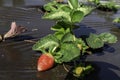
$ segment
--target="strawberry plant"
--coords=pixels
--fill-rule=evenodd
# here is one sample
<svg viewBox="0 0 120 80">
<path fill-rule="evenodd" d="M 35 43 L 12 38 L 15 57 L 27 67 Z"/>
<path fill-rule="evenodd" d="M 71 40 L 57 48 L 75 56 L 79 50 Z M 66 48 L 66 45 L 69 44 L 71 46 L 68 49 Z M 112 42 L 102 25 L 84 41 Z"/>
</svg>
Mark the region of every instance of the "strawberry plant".
<svg viewBox="0 0 120 80">
<path fill-rule="evenodd" d="M 120 18 L 118 17 L 119 18 L 115 18 L 113 21 L 113 23 L 120 23 Z"/>
<path fill-rule="evenodd" d="M 116 12 L 120 7 L 120 6 L 115 3 L 114 0 L 103 2 L 102 2 L 99 0 L 87 0 L 90 2 L 96 5 L 96 8 L 103 11 L 111 11 Z"/>
<path fill-rule="evenodd" d="M 56 22 L 56 24 L 50 28 L 55 32 L 53 34 L 49 34 L 46 36 L 42 38 L 37 42 L 33 45 L 33 50 L 37 51 L 41 51 L 42 53 L 38 61 L 38 71 L 48 70 L 48 69 L 52 68 L 52 67 L 54 63 L 59 64 L 65 63 L 68 62 L 74 61 L 79 57 L 80 57 L 86 53 L 89 48 L 91 48 L 95 49 L 103 47 L 105 43 L 115 43 L 117 40 L 116 36 L 115 36 L 110 33 L 92 34 L 92 33 L 84 40 L 80 37 L 78 38 L 76 37 L 73 31 L 74 28 L 77 28 L 76 23 L 80 23 L 84 18 L 85 17 L 90 14 L 93 9 L 94 11 L 94 8 L 90 6 L 85 5 L 81 3 L 80 4 L 78 0 L 68 0 L 68 3 L 65 4 L 56 2 L 56 1 L 49 2 L 49 3 L 44 5 L 45 13 L 42 18 L 45 19 L 55 20 Z M 74 68 L 73 73 L 73 74 L 78 77 L 84 76 L 81 74 L 87 74 L 84 72 L 88 72 L 92 69 L 90 65 L 86 66 L 82 66 L 78 64 L 75 65 L 79 65 Z M 47 68 L 42 70 L 41 70 L 40 66 L 45 67 Z M 48 54 L 50 54 L 50 56 L 46 56 L 46 52 Z M 50 63 L 46 62 L 48 61 L 52 61 Z M 45 54 L 44 56 L 43 58 L 43 54 Z M 51 55 L 52 57 L 52 58 L 50 57 Z M 42 56 L 42 60 L 41 58 Z M 45 56 L 45 60 L 44 58 Z M 47 64 L 49 65 L 46 65 Z"/>
</svg>

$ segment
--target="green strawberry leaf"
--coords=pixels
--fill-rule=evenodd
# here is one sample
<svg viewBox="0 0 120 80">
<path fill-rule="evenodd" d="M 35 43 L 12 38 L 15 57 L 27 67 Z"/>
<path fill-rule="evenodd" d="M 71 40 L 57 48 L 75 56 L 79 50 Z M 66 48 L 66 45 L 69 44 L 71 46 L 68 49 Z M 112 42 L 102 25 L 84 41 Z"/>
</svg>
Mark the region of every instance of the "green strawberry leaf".
<svg viewBox="0 0 120 80">
<path fill-rule="evenodd" d="M 80 22 L 82 21 L 84 17 L 84 13 L 81 11 L 75 11 L 70 14 L 71 18 L 71 22 L 75 23 Z"/>
<path fill-rule="evenodd" d="M 116 43 L 117 41 L 117 37 L 114 35 L 110 33 L 101 33 L 99 36 L 99 37 L 103 42 L 112 43 Z"/>
<path fill-rule="evenodd" d="M 48 19 L 52 20 L 50 19 L 55 20 L 62 20 L 68 22 L 72 21 L 71 20 L 70 15 L 69 17 L 69 12 L 67 12 L 60 10 L 58 10 L 53 12 L 47 13 L 43 16 L 43 19 Z"/>
<path fill-rule="evenodd" d="M 81 6 L 77 9 L 83 12 L 85 17 L 86 16 L 90 13 L 91 13 L 91 12 L 94 8 L 90 6 L 82 5 L 84 6 Z"/>
<path fill-rule="evenodd" d="M 55 54 L 61 54 L 60 57 L 56 57 L 58 58 L 54 57 L 57 59 L 55 59 L 57 63 L 68 62 L 69 62 L 75 58 L 79 56 L 80 56 L 80 49 L 76 46 L 77 45 L 71 42 L 69 43 L 65 43 L 61 44 L 60 51 L 59 51 Z"/>
<path fill-rule="evenodd" d="M 79 5 L 79 1 L 77 0 L 68 0 L 68 3 L 71 9 L 74 9 L 72 8 L 77 9 Z"/>
<path fill-rule="evenodd" d="M 34 50 L 41 51 L 45 52 L 47 48 L 48 49 L 51 49 L 51 46 L 53 48 L 54 47 L 58 47 L 59 45 L 59 41 L 54 35 L 50 34 L 40 39 L 37 43 L 33 45 L 32 49 Z"/>
<path fill-rule="evenodd" d="M 55 1 L 51 2 L 50 2 L 46 4 L 43 6 L 46 11 L 53 11 L 57 10 L 55 6 L 53 6 L 57 4 L 57 2 Z"/>
<path fill-rule="evenodd" d="M 62 37 L 61 42 L 72 42 L 76 40 L 74 39 L 76 39 L 74 35 L 70 33 L 67 33 Z"/>
<path fill-rule="evenodd" d="M 86 39 L 87 43 L 89 46 L 90 47 L 95 49 L 96 48 L 100 48 L 104 46 L 104 42 L 100 39 L 98 35 L 94 34 L 91 33 L 89 37 Z"/>
</svg>

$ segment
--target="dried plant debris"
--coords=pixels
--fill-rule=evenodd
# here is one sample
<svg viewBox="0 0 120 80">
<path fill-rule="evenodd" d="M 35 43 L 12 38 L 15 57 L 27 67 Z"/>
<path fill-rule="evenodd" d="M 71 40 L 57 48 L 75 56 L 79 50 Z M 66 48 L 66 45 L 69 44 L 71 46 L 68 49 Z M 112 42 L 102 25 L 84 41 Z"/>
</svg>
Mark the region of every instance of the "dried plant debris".
<svg viewBox="0 0 120 80">
<path fill-rule="evenodd" d="M 8 38 L 14 37 L 22 33 L 23 31 L 24 33 L 27 29 L 24 27 L 19 25 L 18 27 L 16 24 L 16 22 L 12 22 L 11 25 L 11 27 L 9 31 L 3 35 L 0 35 L 0 41 L 2 41 Z"/>
<path fill-rule="evenodd" d="M 2 39 L 2 35 L 0 35 L 0 42 Z"/>
</svg>

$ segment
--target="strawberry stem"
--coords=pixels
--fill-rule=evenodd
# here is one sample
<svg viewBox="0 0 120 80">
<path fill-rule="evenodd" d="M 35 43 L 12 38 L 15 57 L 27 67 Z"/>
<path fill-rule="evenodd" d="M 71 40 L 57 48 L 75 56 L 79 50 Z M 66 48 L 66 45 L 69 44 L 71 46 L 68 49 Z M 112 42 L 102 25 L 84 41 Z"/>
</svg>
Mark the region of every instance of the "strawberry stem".
<svg viewBox="0 0 120 80">
<path fill-rule="evenodd" d="M 64 63 L 63 62 L 63 67 L 66 72 L 69 72 L 68 68 L 66 67 Z"/>
</svg>

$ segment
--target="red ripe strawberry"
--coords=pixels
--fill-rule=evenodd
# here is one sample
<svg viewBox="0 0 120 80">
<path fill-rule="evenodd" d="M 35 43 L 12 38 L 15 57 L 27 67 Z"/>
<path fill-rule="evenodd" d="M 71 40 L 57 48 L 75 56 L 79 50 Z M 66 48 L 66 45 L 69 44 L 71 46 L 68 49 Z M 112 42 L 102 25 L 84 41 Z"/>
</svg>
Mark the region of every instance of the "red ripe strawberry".
<svg viewBox="0 0 120 80">
<path fill-rule="evenodd" d="M 54 63 L 54 58 L 51 54 L 47 53 L 43 54 L 39 57 L 38 62 L 38 63 L 37 67 L 38 71 L 44 71 L 49 69 L 53 67 Z"/>
</svg>

